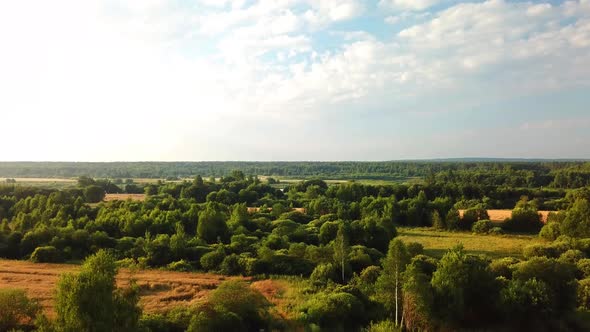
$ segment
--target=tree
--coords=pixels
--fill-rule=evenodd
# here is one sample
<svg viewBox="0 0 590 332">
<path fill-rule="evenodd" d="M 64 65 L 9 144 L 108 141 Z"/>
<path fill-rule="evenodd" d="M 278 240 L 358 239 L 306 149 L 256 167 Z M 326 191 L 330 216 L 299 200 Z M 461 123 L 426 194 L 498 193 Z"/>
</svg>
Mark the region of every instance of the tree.
<svg viewBox="0 0 590 332">
<path fill-rule="evenodd" d="M 583 199 L 577 199 L 571 207 L 566 211 L 566 215 L 561 225 L 561 233 L 573 237 L 590 237 L 590 201 Z"/>
<path fill-rule="evenodd" d="M 431 214 L 431 219 L 432 227 L 440 230 L 445 229 L 445 223 L 443 219 L 440 216 L 439 212 L 436 210 L 434 210 Z"/>
<path fill-rule="evenodd" d="M 347 233 L 345 227 L 342 222 L 339 226 L 337 234 L 333 244 L 334 252 L 334 259 L 336 263 L 340 266 L 341 272 L 342 282 L 345 283 L 345 273 L 346 267 L 348 263 L 348 255 L 350 250 L 349 246 Z"/>
<path fill-rule="evenodd" d="M 433 273 L 431 284 L 434 290 L 435 298 L 436 315 L 441 323 L 447 324 L 451 327 L 468 326 L 482 326 L 485 322 L 493 320 L 498 296 L 497 282 L 489 267 L 488 261 L 478 256 L 466 255 L 461 244 L 446 253 L 440 261 L 437 270 Z M 483 297 L 487 301 L 482 301 Z"/>
<path fill-rule="evenodd" d="M 0 290 L 0 331 L 8 331 L 25 326 L 30 326 L 41 309 L 41 307 L 37 301 L 28 298 L 25 291 L 20 289 L 12 289 L 4 288 Z"/>
<path fill-rule="evenodd" d="M 405 328 L 411 331 L 420 330 L 426 331 L 431 330 L 431 324 L 432 320 L 431 316 L 434 302 L 432 286 L 430 284 L 430 277 L 423 272 L 418 264 L 410 264 L 404 273 L 403 292 L 403 316 L 405 323 Z"/>
<path fill-rule="evenodd" d="M 63 274 L 58 283 L 56 298 L 57 325 L 65 332 L 84 331 L 92 332 L 113 331 L 133 331 L 137 329 L 141 310 L 138 306 L 139 296 L 138 291 L 133 285 L 127 289 L 117 289 L 115 285 L 115 278 L 117 271 L 114 257 L 102 250 L 96 254 L 87 258 L 78 274 Z"/>
<path fill-rule="evenodd" d="M 538 210 L 536 202 L 527 200 L 529 197 L 523 196 L 516 205 L 512 212 L 511 218 L 502 226 L 507 230 L 523 232 L 538 232 L 543 226 Z"/>
<path fill-rule="evenodd" d="M 406 266 L 409 262 L 410 258 L 405 245 L 401 240 L 395 239 L 390 242 L 387 254 L 383 261 L 383 270 L 377 281 L 377 297 L 384 303 L 386 308 L 390 310 L 394 310 L 393 314 L 396 327 L 404 324 L 400 321 L 400 313 L 403 318 L 403 315 L 400 311 L 400 294 L 402 283 L 402 274 L 405 270 Z"/>
<path fill-rule="evenodd" d="M 229 234 L 227 225 L 223 214 L 217 210 L 217 205 L 211 202 L 207 204 L 206 209 L 199 214 L 199 219 L 197 229 L 197 233 L 198 237 L 204 240 L 208 243 L 214 243 L 220 240 L 227 240 Z"/>
<path fill-rule="evenodd" d="M 103 200 L 105 196 L 105 192 L 103 188 L 97 185 L 90 185 L 84 189 L 84 195 L 86 199 L 87 202 L 91 203 L 95 203 L 99 202 Z"/>
</svg>

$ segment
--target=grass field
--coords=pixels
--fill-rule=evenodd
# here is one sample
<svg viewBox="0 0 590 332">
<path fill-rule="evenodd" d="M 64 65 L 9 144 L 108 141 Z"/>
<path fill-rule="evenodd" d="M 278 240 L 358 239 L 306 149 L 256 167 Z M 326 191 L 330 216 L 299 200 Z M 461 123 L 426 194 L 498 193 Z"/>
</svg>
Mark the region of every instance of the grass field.
<svg viewBox="0 0 590 332">
<path fill-rule="evenodd" d="M 462 243 L 467 252 L 475 254 L 483 254 L 493 258 L 506 257 L 504 256 L 522 257 L 522 250 L 526 245 L 543 242 L 536 235 L 517 235 L 513 234 L 497 235 L 479 235 L 468 232 L 458 232 L 440 231 L 429 228 L 398 228 L 399 238 L 405 242 L 417 242 L 423 245 L 426 254 L 441 258 L 447 250 Z"/>
<path fill-rule="evenodd" d="M 121 269 L 116 282 L 120 286 L 126 286 L 132 278 L 136 280 L 141 290 L 141 296 L 140 303 L 146 312 L 150 313 L 167 311 L 176 306 L 186 306 L 204 299 L 210 291 L 216 288 L 224 280 L 239 278 L 206 273 L 191 273 L 156 270 L 146 270 L 132 271 L 128 269 Z M 0 260 L 0 288 L 24 289 L 31 297 L 39 300 L 45 312 L 50 316 L 54 315 L 53 303 L 55 287 L 60 275 L 67 272 L 75 272 L 79 267 L 78 265 L 58 264 L 37 264 L 25 261 Z M 272 289 L 268 287 L 268 291 L 272 293 Z M 238 279 L 250 280 L 245 277 Z"/>
</svg>

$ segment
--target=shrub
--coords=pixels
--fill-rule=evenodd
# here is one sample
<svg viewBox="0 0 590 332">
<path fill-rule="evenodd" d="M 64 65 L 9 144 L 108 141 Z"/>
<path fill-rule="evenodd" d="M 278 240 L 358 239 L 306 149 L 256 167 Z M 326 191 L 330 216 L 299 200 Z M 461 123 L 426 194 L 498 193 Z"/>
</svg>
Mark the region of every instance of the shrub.
<svg viewBox="0 0 590 332">
<path fill-rule="evenodd" d="M 320 264 L 316 266 L 312 273 L 310 277 L 310 281 L 316 286 L 321 287 L 326 286 L 329 281 L 334 281 L 338 280 L 338 270 L 331 262 L 326 264 Z"/>
<path fill-rule="evenodd" d="M 489 267 L 493 274 L 497 277 L 503 277 L 507 279 L 512 279 L 512 266 L 520 261 L 516 259 L 511 257 L 503 257 L 505 258 L 496 259 L 491 262 Z"/>
<path fill-rule="evenodd" d="M 36 316 L 40 311 L 41 308 L 37 301 L 28 298 L 24 290 L 18 289 L 0 289 L 0 331 L 8 331 L 22 327 L 32 325 L 33 322 Z"/>
<path fill-rule="evenodd" d="M 52 246 L 45 246 L 41 247 L 37 247 L 31 255 L 31 261 L 38 263 L 56 263 L 63 262 L 62 256 L 59 250 Z"/>
<path fill-rule="evenodd" d="M 371 322 L 371 323 L 368 327 L 363 330 L 363 332 L 393 332 L 402 331 L 400 327 L 396 326 L 394 321 L 390 320 L 384 320 L 386 321 L 382 321 L 375 323 L 376 322 Z"/>
<path fill-rule="evenodd" d="M 575 264 L 581 259 L 585 258 L 586 256 L 579 250 L 577 250 L 571 249 L 567 251 L 560 255 L 559 260 L 561 262 Z"/>
<path fill-rule="evenodd" d="M 240 281 L 224 281 L 218 288 L 211 292 L 209 299 L 210 304 L 216 309 L 221 308 L 225 311 L 233 313 L 239 317 L 243 326 L 245 331 L 255 331 L 267 328 L 269 316 L 268 309 L 270 304 L 262 294 L 255 290 L 249 287 L 247 283 Z"/>
<path fill-rule="evenodd" d="M 406 248 L 410 257 L 415 257 L 415 256 L 423 254 L 424 250 L 424 248 L 422 244 L 415 242 L 410 242 L 406 244 Z"/>
<path fill-rule="evenodd" d="M 204 254 L 200 259 L 200 263 L 203 269 L 207 270 L 208 271 L 213 271 L 218 269 L 220 265 L 223 261 L 225 257 L 225 253 L 221 250 L 217 250 Z"/>
<path fill-rule="evenodd" d="M 493 227 L 489 232 L 489 234 L 494 235 L 500 235 L 504 234 L 504 232 L 502 228 L 500 227 Z"/>
<path fill-rule="evenodd" d="M 334 293 L 318 293 L 300 307 L 302 319 L 308 323 L 318 324 L 321 329 L 336 330 L 352 329 L 357 326 L 362 325 L 366 319 L 365 309 L 361 301 L 355 296 L 351 294 L 343 292 L 338 292 Z"/>
<path fill-rule="evenodd" d="M 228 275 L 236 275 L 240 274 L 242 270 L 240 264 L 240 260 L 239 256 L 235 254 L 232 254 L 225 257 L 222 262 L 220 268 L 221 273 Z"/>
<path fill-rule="evenodd" d="M 579 309 L 584 310 L 590 310 L 590 278 L 585 278 L 587 279 L 580 280 L 578 285 L 577 294 L 577 304 Z"/>
<path fill-rule="evenodd" d="M 561 232 L 560 231 L 560 227 L 559 223 L 551 222 L 546 224 L 540 229 L 539 236 L 544 239 L 550 241 L 552 241 L 556 239 L 560 236 Z"/>
<path fill-rule="evenodd" d="M 589 278 L 590 276 L 590 259 L 586 258 L 583 258 L 579 260 L 576 265 L 583 278 Z"/>
<path fill-rule="evenodd" d="M 528 259 L 535 257 L 542 257 L 555 258 L 559 256 L 559 252 L 557 250 L 553 245 L 538 244 L 528 245 L 528 246 L 524 247 L 523 252 L 523 256 Z"/>
<path fill-rule="evenodd" d="M 476 233 L 477 234 L 485 234 L 489 233 L 493 226 L 492 222 L 489 220 L 480 220 L 476 222 L 475 222 L 472 227 L 472 232 Z"/>
<path fill-rule="evenodd" d="M 167 269 L 170 270 L 175 271 L 188 272 L 192 270 L 193 269 L 191 265 L 191 264 L 184 260 L 180 260 L 180 261 L 173 262 L 167 265 Z"/>
</svg>

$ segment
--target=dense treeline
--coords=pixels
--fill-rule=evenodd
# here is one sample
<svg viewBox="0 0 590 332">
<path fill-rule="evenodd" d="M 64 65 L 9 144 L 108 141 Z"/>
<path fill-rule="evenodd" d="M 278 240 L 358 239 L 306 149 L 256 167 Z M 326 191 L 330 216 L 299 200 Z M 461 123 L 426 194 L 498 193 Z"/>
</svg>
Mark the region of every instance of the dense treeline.
<svg viewBox="0 0 590 332">
<path fill-rule="evenodd" d="M 0 162 L 0 176 L 12 178 L 19 177 L 77 177 L 86 175 L 97 178 L 184 178 L 199 175 L 207 177 L 214 176 L 218 177 L 228 175 L 234 170 L 239 170 L 246 174 L 255 174 L 269 176 L 296 177 L 317 177 L 335 179 L 369 179 L 402 180 L 413 177 L 432 178 L 446 182 L 476 183 L 486 185 L 535 188 L 550 186 L 557 188 L 576 188 L 590 185 L 590 162 L 559 161 L 537 161 L 533 162 L 517 161 L 481 161 L 477 162 L 437 161 L 393 161 L 389 162 L 121 162 L 99 163 L 75 162 Z"/>
<path fill-rule="evenodd" d="M 228 284 L 216 290 L 211 302 L 161 315 L 142 315 L 137 305 L 137 288 L 117 289 L 112 282 L 118 266 L 162 268 L 180 271 L 204 270 L 231 275 L 260 276 L 275 274 L 309 277 L 308 299 L 295 308 L 298 323 L 311 329 L 356 330 L 366 326 L 375 331 L 403 328 L 410 330 L 444 330 L 496 328 L 506 330 L 565 331 L 579 328 L 574 310 L 590 307 L 589 241 L 590 231 L 590 190 L 530 189 L 428 179 L 423 184 L 367 185 L 354 182 L 332 185 L 320 180 L 303 181 L 280 189 L 240 171 L 232 171 L 220 179 L 196 177 L 190 181 L 168 182 L 140 185 L 129 181 L 119 184 L 103 179 L 80 177 L 77 188 L 58 190 L 7 185 L 0 187 L 0 257 L 45 262 L 77 261 L 90 258 L 79 275 L 64 276 L 58 287 L 58 317 L 55 321 L 27 316 L 16 322 L 28 322 L 46 329 L 92 331 L 95 320 L 106 324 L 105 330 L 176 331 L 258 330 L 265 329 L 287 330 L 289 325 L 270 315 L 267 302 L 243 284 Z M 523 260 L 512 258 L 491 261 L 485 257 L 468 255 L 458 246 L 439 259 L 423 255 L 420 244 L 405 244 L 395 239 L 398 226 L 422 226 L 456 230 L 472 230 L 477 233 L 538 232 L 542 225 L 537 210 L 548 205 L 563 211 L 551 215 L 548 224 L 541 229 L 541 236 L 554 242 L 525 249 Z M 146 201 L 116 201 L 95 203 L 107 192 L 132 187 L 147 194 Z M 489 222 L 486 209 L 501 206 L 513 208 L 513 217 L 496 230 Z M 21 294 L 7 294 L 12 298 L 19 298 L 27 305 Z M 232 303 L 231 293 L 244 295 Z M 92 311 L 96 306 L 105 307 L 103 312 Z M 466 210 L 461 218 L 458 209 Z"/>
</svg>

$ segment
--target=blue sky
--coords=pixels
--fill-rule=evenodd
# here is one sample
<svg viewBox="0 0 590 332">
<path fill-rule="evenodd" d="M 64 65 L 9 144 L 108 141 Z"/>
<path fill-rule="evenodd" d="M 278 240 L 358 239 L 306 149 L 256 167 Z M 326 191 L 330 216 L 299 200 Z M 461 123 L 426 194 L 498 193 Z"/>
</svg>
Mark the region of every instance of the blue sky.
<svg viewBox="0 0 590 332">
<path fill-rule="evenodd" d="M 0 126 L 4 142 L 0 160 L 77 160 L 81 161 L 146 160 L 379 160 L 464 157 L 590 158 L 590 0 L 563 1 L 341 0 L 86 0 L 24 0 L 0 2 Z"/>
</svg>

